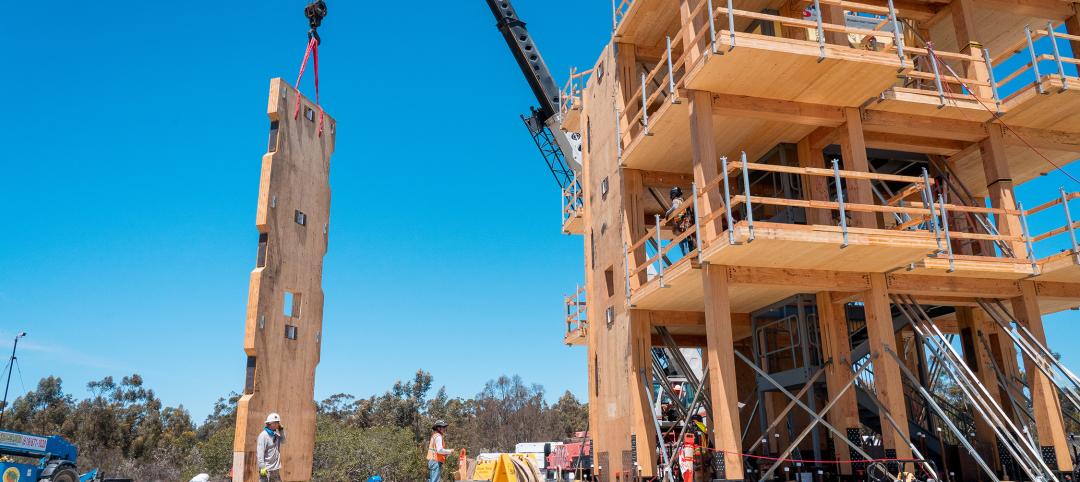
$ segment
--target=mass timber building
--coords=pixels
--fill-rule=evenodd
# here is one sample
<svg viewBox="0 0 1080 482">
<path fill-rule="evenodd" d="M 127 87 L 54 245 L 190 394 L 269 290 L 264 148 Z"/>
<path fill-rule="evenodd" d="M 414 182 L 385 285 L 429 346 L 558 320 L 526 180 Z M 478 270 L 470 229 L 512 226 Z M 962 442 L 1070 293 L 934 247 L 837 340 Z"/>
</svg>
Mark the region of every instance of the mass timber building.
<svg viewBox="0 0 1080 482">
<path fill-rule="evenodd" d="M 1075 3 L 1056 0 L 623 0 L 614 4 L 613 37 L 591 69 L 573 73 L 561 97 L 561 128 L 582 135 L 581 168 L 563 194 L 563 231 L 584 236 L 584 287 L 567 299 L 566 343 L 587 346 L 593 473 L 601 482 L 663 476 L 673 465 L 674 441 L 695 430 L 692 418 L 704 409 L 704 453 L 696 480 L 833 479 L 890 480 L 907 471 L 921 480 L 1060 480 L 1074 468 L 1068 427 L 1076 425 L 1078 379 L 1050 351 L 1065 340 L 1046 340 L 1043 317 L 1080 306 L 1080 253 L 1077 249 L 1078 182 L 1017 197 L 1017 188 L 1080 158 L 1080 24 Z M 701 369 L 686 360 L 686 349 L 700 349 Z M 680 187 L 682 202 L 672 209 L 671 188 Z"/>
</svg>

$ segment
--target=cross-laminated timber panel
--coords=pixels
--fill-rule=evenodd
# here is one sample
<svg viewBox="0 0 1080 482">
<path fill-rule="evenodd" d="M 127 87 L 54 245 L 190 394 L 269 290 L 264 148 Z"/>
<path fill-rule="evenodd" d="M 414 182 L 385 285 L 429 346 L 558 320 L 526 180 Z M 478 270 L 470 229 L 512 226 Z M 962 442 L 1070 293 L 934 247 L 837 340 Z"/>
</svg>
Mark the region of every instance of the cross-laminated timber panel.
<svg viewBox="0 0 1080 482">
<path fill-rule="evenodd" d="M 245 481 L 257 481 L 256 440 L 268 413 L 278 412 L 286 429 L 286 441 L 282 446 L 282 481 L 305 481 L 311 478 L 315 432 L 314 378 L 321 344 L 323 300 L 321 285 L 323 259 L 327 246 L 330 201 L 329 164 L 335 141 L 335 121 L 327 115 L 323 121 L 323 132 L 319 133 L 320 109 L 281 79 L 272 79 L 267 112 L 271 122 L 268 152 L 263 156 L 256 221 L 259 237 L 257 265 L 251 275 L 244 344 L 244 350 L 248 358 L 246 379 L 243 394 L 238 403 L 233 462 L 233 476 Z M 299 96 L 300 110 L 295 112 Z"/>
</svg>

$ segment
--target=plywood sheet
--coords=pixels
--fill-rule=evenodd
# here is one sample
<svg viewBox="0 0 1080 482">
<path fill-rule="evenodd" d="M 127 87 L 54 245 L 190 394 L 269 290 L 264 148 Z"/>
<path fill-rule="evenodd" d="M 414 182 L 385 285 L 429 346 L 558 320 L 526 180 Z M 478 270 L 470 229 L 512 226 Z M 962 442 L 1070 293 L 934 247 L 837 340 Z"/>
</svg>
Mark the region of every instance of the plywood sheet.
<svg viewBox="0 0 1080 482">
<path fill-rule="evenodd" d="M 269 151 L 263 156 L 256 221 L 260 239 L 257 266 L 251 275 L 245 329 L 244 350 L 248 357 L 248 380 L 238 403 L 233 468 L 235 476 L 245 481 L 258 480 L 255 456 L 256 439 L 269 412 L 280 413 L 288 442 L 282 445 L 282 479 L 286 481 L 308 481 L 311 477 L 315 432 L 314 378 L 321 344 L 323 301 L 321 282 L 323 259 L 327 246 L 330 201 L 329 162 L 334 149 L 336 122 L 329 115 L 325 116 L 323 135 L 318 134 L 319 109 L 312 101 L 300 96 L 301 113 L 295 120 L 293 114 L 299 93 L 281 79 L 272 79 L 267 111 L 272 125 Z M 287 307 L 286 292 L 291 294 L 291 307 Z"/>
<path fill-rule="evenodd" d="M 946 255 L 928 257 L 914 264 L 904 271 L 913 274 L 920 274 L 982 278 L 1005 279 L 1017 280 L 1032 276 L 1033 272 L 1031 264 L 1025 261 L 986 257 L 979 259 L 955 259 L 953 263 L 954 271 L 949 272 L 950 264 Z"/>
<path fill-rule="evenodd" d="M 1077 264 L 1071 252 L 1066 251 L 1050 257 L 1039 264 L 1040 274 L 1034 278 L 1039 281 L 1051 281 L 1080 283 L 1080 265 Z"/>
<path fill-rule="evenodd" d="M 1043 75 L 1042 86 L 1046 94 L 1039 94 L 1036 86 L 1032 84 L 1018 91 L 1003 102 L 1006 112 L 1003 120 L 1010 125 L 1070 132 L 1080 132 L 1080 79 L 1065 77 L 1069 88 L 1063 91 L 1061 78 L 1057 76 Z"/>
</svg>

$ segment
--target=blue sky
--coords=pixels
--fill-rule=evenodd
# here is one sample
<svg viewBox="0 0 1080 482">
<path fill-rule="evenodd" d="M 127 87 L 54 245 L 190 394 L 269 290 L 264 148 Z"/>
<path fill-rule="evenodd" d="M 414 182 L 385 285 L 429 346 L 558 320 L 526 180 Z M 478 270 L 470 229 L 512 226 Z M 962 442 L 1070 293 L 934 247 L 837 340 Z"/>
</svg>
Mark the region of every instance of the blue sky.
<svg viewBox="0 0 1080 482">
<path fill-rule="evenodd" d="M 254 222 L 260 162 L 269 128 L 264 108 L 271 76 L 294 81 L 306 41 L 305 0 L 247 2 L 136 2 L 117 8 L 76 1 L 49 2 L 44 18 L 0 17 L 0 54 L 13 69 L 0 78 L 9 114 L 0 117 L 5 148 L 0 157 L 0 202 L 7 214 L 0 249 L 0 348 L 8 350 L 17 329 L 31 333 L 19 347 L 23 381 L 29 390 L 46 374 L 60 375 L 68 391 L 82 396 L 87 381 L 138 372 L 168 405 L 184 404 L 200 421 L 218 397 L 243 387 L 243 326 L 250 271 L 254 268 L 257 238 Z M 585 350 L 563 346 L 562 299 L 583 279 L 582 238 L 561 235 L 559 191 L 518 117 L 535 102 L 482 0 L 466 2 L 330 2 L 320 51 L 322 102 L 339 123 L 337 150 L 332 160 L 332 225 L 324 279 L 326 301 L 323 354 L 317 377 L 317 399 L 342 391 L 361 396 L 380 393 L 422 367 L 453 395 L 471 396 L 500 374 L 517 374 L 557 395 L 568 389 L 585 396 Z M 562 79 L 572 65 L 591 65 L 610 34 L 610 5 L 600 2 L 518 0 L 517 7 L 530 26 L 551 69 Z M 17 372 L 11 393 L 23 393 Z M 311 93 L 310 66 L 304 90 Z"/>
<path fill-rule="evenodd" d="M 84 395 L 86 381 L 140 372 L 168 405 L 184 404 L 200 420 L 218 397 L 241 388 L 244 374 L 243 321 L 257 238 L 254 220 L 260 161 L 267 137 L 266 98 L 269 77 L 295 78 L 306 39 L 302 0 L 247 2 L 135 2 L 118 9 L 85 2 L 50 2 L 40 20 L 11 15 L 0 18 L 0 54 L 13 69 L 0 79 L 9 115 L 0 116 L 5 148 L 0 158 L 0 203 L 5 209 L 5 235 L 0 237 L 0 350 L 8 349 L 14 332 L 28 330 L 11 390 L 16 396 L 46 374 L 60 375 L 71 394 Z M 332 161 L 332 227 L 324 279 L 326 299 L 323 354 L 317 381 L 317 399 L 342 391 L 361 396 L 379 393 L 422 367 L 453 395 L 472 396 L 489 379 L 508 373 L 545 386 L 552 397 L 568 389 L 585 396 L 584 349 L 562 346 L 562 298 L 582 280 L 582 239 L 559 234 L 559 192 L 517 117 L 534 102 L 483 1 L 406 5 L 380 2 L 331 2 L 321 50 L 322 102 L 339 123 L 338 149 Z M 561 84 L 570 66 L 591 67 L 610 33 L 610 4 L 604 1 L 516 0 L 515 4 Z M 1052 345 L 1074 363 L 1080 353 L 1067 342 L 1076 311 L 1047 319 Z M 1053 172 L 1021 188 L 1022 199 L 1046 200 L 1065 180 Z"/>
</svg>

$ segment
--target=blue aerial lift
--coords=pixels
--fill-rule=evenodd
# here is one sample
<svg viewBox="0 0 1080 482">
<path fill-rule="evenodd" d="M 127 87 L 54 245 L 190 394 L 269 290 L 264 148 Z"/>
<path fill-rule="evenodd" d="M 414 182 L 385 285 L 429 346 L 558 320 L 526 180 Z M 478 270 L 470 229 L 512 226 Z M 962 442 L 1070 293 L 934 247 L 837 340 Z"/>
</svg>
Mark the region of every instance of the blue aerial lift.
<svg viewBox="0 0 1080 482">
<path fill-rule="evenodd" d="M 0 430 L 0 482 L 88 482 L 101 480 L 96 469 L 80 476 L 76 463 L 78 450 L 73 444 L 58 436 L 43 436 Z M 37 463 L 19 463 L 18 459 L 29 460 L 37 459 Z"/>
</svg>

